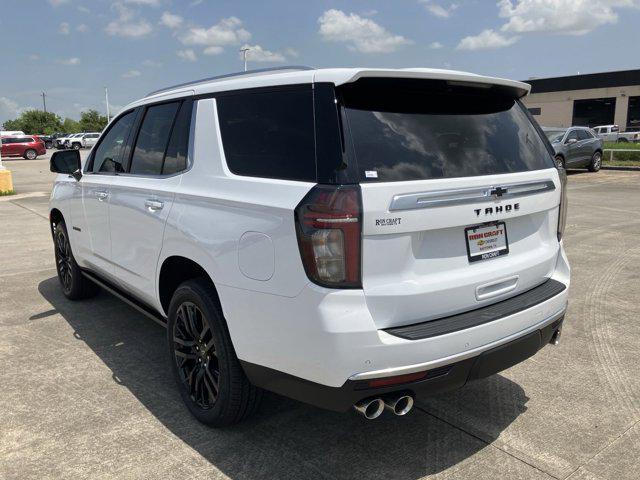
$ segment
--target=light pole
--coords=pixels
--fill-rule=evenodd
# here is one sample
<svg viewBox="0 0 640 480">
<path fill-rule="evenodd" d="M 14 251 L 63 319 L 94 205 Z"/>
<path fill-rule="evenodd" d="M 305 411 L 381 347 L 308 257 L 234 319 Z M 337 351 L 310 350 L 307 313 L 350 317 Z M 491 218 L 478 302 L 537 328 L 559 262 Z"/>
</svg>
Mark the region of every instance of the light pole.
<svg viewBox="0 0 640 480">
<path fill-rule="evenodd" d="M 251 49 L 246 47 L 240 49 L 240 53 L 241 51 L 243 55 L 244 66 L 244 70 L 246 73 L 247 69 L 247 52 Z"/>
<path fill-rule="evenodd" d="M 110 119 L 110 111 L 108 95 L 108 90 L 106 86 L 104 87 L 105 93 L 106 110 L 107 114 L 107 123 L 109 123 Z"/>
</svg>

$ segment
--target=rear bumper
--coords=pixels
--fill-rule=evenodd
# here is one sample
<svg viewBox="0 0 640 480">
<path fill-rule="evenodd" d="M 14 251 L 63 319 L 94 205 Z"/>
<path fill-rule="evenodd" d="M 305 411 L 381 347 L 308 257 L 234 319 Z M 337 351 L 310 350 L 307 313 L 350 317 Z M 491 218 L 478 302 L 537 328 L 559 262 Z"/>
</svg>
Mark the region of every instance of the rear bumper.
<svg viewBox="0 0 640 480">
<path fill-rule="evenodd" d="M 309 283 L 297 297 L 285 297 L 235 288 L 216 284 L 235 349 L 249 376 L 257 385 L 301 399 L 305 394 L 292 394 L 286 385 L 295 384 L 304 391 L 310 386 L 318 385 L 330 392 L 345 388 L 353 382 L 433 370 L 460 363 L 455 372 L 468 365 L 460 375 L 455 382 L 447 380 L 447 385 L 463 385 L 469 376 L 472 362 L 465 362 L 486 352 L 542 330 L 562 318 L 567 307 L 570 270 L 562 247 L 550 279 L 563 285 L 563 289 L 549 298 L 541 298 L 539 303 L 523 305 L 486 321 L 465 323 L 462 329 L 441 332 L 437 335 L 413 339 L 403 338 L 376 327 L 361 290 L 327 290 Z"/>
<path fill-rule="evenodd" d="M 381 388 L 371 388 L 367 380 L 348 380 L 340 387 L 331 387 L 313 382 L 265 367 L 245 362 L 241 362 L 246 373 L 251 382 L 260 387 L 277 393 L 318 407 L 341 412 L 346 411 L 357 402 L 366 398 L 383 396 L 392 393 L 406 393 L 416 396 L 425 396 L 457 389 L 463 386 L 470 381 L 490 376 L 523 361 L 532 356 L 560 333 L 565 312 L 545 324 L 522 336 L 476 355 L 428 370 L 421 380 L 409 382 Z"/>
</svg>

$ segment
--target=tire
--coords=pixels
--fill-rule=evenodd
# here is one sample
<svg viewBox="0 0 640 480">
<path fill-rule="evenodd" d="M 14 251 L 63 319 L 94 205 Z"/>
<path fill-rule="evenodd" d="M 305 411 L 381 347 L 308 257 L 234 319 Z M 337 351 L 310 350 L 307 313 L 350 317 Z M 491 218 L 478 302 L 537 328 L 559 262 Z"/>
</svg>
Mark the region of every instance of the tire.
<svg viewBox="0 0 640 480">
<path fill-rule="evenodd" d="M 51 149 L 53 146 L 52 142 L 45 142 L 45 148 L 47 149 Z"/>
<path fill-rule="evenodd" d="M 559 168 L 567 168 L 565 167 L 564 158 L 560 155 L 556 155 L 554 158 L 556 165 Z"/>
<path fill-rule="evenodd" d="M 235 353 L 220 305 L 211 284 L 203 279 L 185 281 L 177 288 L 170 303 L 167 331 L 167 339 L 170 363 L 180 394 L 188 409 L 197 420 L 209 426 L 222 427 L 238 423 L 246 419 L 256 411 L 262 397 L 262 390 L 252 385 L 247 378 Z"/>
<path fill-rule="evenodd" d="M 23 157 L 26 159 L 31 160 L 35 160 L 37 157 L 38 156 L 36 151 L 32 149 L 27 149 L 24 153 Z"/>
<path fill-rule="evenodd" d="M 628 139 L 624 137 L 621 137 L 617 140 L 621 143 L 628 143 Z"/>
<path fill-rule="evenodd" d="M 78 300 L 93 297 L 98 293 L 99 287 L 82 275 L 81 271 L 74 258 L 72 253 L 67 230 L 64 221 L 60 221 L 53 229 L 54 247 L 57 273 L 64 295 L 71 300 Z"/>
<path fill-rule="evenodd" d="M 596 172 L 600 170 L 602 165 L 602 153 L 598 151 L 594 152 L 594 153 L 588 166 L 588 170 L 591 172 Z"/>
<path fill-rule="evenodd" d="M 79 143 L 73 143 L 72 148 L 75 150 L 80 150 L 81 148 L 81 144 Z"/>
</svg>

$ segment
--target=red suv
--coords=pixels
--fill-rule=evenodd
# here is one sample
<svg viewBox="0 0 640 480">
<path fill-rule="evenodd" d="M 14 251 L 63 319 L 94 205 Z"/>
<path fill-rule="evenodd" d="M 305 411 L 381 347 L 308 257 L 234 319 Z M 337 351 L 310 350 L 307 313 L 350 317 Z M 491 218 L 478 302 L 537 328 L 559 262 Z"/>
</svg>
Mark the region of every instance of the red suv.
<svg viewBox="0 0 640 480">
<path fill-rule="evenodd" d="M 2 144 L 1 153 L 2 157 L 22 156 L 26 159 L 32 160 L 37 158 L 37 156 L 46 154 L 46 148 L 44 142 L 35 136 L 22 136 L 18 137 L 14 136 L 8 136 L 6 137 L 2 137 Z"/>
</svg>

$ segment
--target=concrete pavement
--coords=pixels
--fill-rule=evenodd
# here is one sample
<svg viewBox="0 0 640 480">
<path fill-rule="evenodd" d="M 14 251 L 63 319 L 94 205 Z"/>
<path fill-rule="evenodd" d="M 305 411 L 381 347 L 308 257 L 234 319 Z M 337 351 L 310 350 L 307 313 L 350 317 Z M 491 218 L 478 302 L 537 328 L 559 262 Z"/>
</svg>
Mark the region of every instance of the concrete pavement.
<svg viewBox="0 0 640 480">
<path fill-rule="evenodd" d="M 560 346 L 546 347 L 529 361 L 456 392 L 420 400 L 412 413 L 403 419 L 386 415 L 370 423 L 352 414 L 333 414 L 268 393 L 257 417 L 233 429 L 213 430 L 196 423 L 182 405 L 166 363 L 164 329 L 104 292 L 93 299 L 75 303 L 66 300 L 58 287 L 47 220 L 47 202 L 53 176 L 48 170 L 48 160 L 5 162 L 13 172 L 16 191 L 33 195 L 0 203 L 0 479 L 55 478 L 369 478 L 414 480 L 423 478 L 640 479 L 640 321 L 640 273 L 640 174 L 633 172 L 576 173 L 569 177 L 570 210 L 565 243 L 573 270 L 570 305 Z"/>
</svg>

